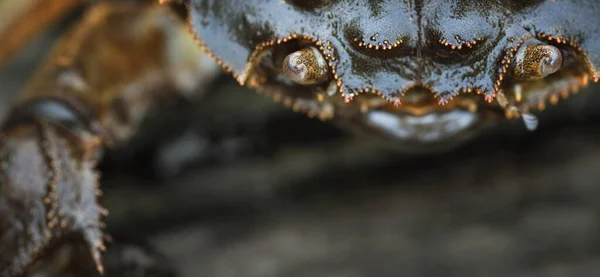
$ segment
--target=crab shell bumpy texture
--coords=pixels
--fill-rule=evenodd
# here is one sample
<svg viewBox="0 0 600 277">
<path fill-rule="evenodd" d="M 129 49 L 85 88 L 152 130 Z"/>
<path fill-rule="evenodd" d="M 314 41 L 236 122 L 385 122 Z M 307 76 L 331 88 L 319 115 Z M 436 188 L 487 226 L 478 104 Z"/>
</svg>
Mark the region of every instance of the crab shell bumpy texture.
<svg viewBox="0 0 600 277">
<path fill-rule="evenodd" d="M 475 0 L 416 0 L 412 1 L 384 0 L 311 0 L 307 1 L 287 0 L 190 0 L 190 25 L 200 43 L 243 85 L 251 75 L 255 59 L 261 51 L 294 38 L 304 38 L 317 45 L 328 61 L 340 93 L 348 100 L 365 91 L 375 92 L 391 101 L 397 101 L 412 87 L 418 86 L 430 89 L 441 104 L 462 92 L 471 91 L 483 94 L 486 100 L 491 101 L 502 87 L 503 75 L 509 71 L 507 61 L 525 38 L 535 38 L 571 50 L 584 60 L 592 80 L 600 79 L 600 6 L 597 0 L 509 0 L 497 1 Z"/>
<path fill-rule="evenodd" d="M 48 254 L 59 244 L 75 237 L 82 238 L 81 242 L 87 245 L 98 271 L 102 272 L 101 251 L 105 249 L 102 227 L 102 218 L 106 212 L 97 201 L 99 190 L 98 176 L 94 169 L 95 161 L 83 157 L 76 147 L 65 138 L 64 128 L 59 128 L 51 124 L 39 122 L 39 124 L 23 125 L 11 130 L 10 135 L 3 133 L 0 137 L 0 276 L 23 276 L 38 259 Z"/>
</svg>

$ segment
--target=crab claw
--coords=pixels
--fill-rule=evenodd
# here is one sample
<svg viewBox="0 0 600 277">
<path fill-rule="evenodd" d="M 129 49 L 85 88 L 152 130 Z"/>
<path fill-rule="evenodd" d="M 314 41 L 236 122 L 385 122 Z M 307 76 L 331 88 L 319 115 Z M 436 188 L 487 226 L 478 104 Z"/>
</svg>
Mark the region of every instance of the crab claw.
<svg viewBox="0 0 600 277">
<path fill-rule="evenodd" d="M 75 143 L 73 133 L 63 126 L 43 120 L 35 120 L 11 125 L 4 128 L 0 135 L 0 276 L 21 276 L 35 271 L 36 265 L 45 264 L 40 258 L 54 255 L 55 250 L 67 244 L 85 245 L 91 255 L 89 261 L 96 264 L 96 270 L 102 274 L 101 252 L 104 248 L 101 217 L 106 212 L 97 204 L 98 186 L 98 179 L 94 169 L 96 162 L 80 145 Z M 80 260 L 84 256 L 72 255 L 73 259 Z"/>
</svg>

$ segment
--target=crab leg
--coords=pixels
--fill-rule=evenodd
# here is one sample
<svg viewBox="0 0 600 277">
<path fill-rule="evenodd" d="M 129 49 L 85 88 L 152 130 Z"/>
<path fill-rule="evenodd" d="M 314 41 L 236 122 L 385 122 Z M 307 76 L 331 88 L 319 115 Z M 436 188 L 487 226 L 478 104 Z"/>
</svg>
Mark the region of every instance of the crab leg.
<svg viewBox="0 0 600 277">
<path fill-rule="evenodd" d="M 0 2 L 0 38 L 0 67 L 21 47 L 35 35 L 63 16 L 84 3 L 84 0 L 62 0 L 58 1 L 54 0 L 6 0 Z"/>
<path fill-rule="evenodd" d="M 104 249 L 101 218 L 107 213 L 96 201 L 100 193 L 96 166 L 102 150 L 107 146 L 123 142 L 135 133 L 136 127 L 148 112 L 164 99 L 178 95 L 174 92 L 194 92 L 203 83 L 207 82 L 219 72 L 197 48 L 182 21 L 163 6 L 101 2 L 89 10 L 77 25 L 61 39 L 16 101 L 11 112 L 0 133 L 0 276 L 20 276 L 35 269 L 42 255 L 47 256 L 52 249 L 74 237 L 83 242 L 90 252 L 98 272 L 104 272 L 100 252 Z"/>
</svg>

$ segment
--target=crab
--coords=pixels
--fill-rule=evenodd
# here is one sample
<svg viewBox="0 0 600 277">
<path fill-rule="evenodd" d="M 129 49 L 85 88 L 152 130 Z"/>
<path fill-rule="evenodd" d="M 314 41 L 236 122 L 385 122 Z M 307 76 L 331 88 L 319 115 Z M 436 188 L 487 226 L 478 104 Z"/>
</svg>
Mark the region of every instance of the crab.
<svg viewBox="0 0 600 277">
<path fill-rule="evenodd" d="M 437 1 L 345 0 L 223 0 L 99 1 L 95 3 L 38 0 L 14 2 L 9 25 L 0 26 L 0 63 L 46 24 L 55 20 L 69 10 L 86 4 L 84 15 L 57 44 L 14 102 L 0 135 L 0 276 L 28 276 L 51 267 L 56 274 L 79 274 L 90 271 L 72 265 L 87 257 L 97 273 L 108 271 L 101 260 L 110 240 L 103 232 L 103 218 L 110 213 L 99 204 L 101 194 L 99 173 L 96 167 L 104 151 L 131 138 L 146 115 L 162 101 L 176 96 L 199 97 L 203 88 L 224 71 L 241 85 L 250 87 L 295 110 L 356 132 L 380 137 L 405 150 L 432 149 L 465 143 L 479 132 L 513 118 L 521 118 L 529 130 L 536 130 L 538 123 L 536 113 L 600 79 L 600 7 L 595 0 L 472 1 L 458 0 Z"/>
</svg>

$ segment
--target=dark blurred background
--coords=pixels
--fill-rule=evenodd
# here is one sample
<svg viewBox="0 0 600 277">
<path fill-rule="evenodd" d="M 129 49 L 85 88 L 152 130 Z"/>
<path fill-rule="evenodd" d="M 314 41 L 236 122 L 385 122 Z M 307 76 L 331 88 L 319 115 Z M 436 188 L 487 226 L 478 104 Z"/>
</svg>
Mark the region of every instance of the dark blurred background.
<svg viewBox="0 0 600 277">
<path fill-rule="evenodd" d="M 251 91 L 240 88 L 226 76 L 216 81 L 198 103 L 175 101 L 168 103 L 148 119 L 139 135 L 129 145 L 108 152 L 101 166 L 104 192 L 102 202 L 111 212 L 107 220 L 107 229 L 117 242 L 145 243 L 156 250 L 177 276 L 252 277 L 287 276 L 524 276 L 600 276 L 600 135 L 597 130 L 600 119 L 600 86 L 593 86 L 543 113 L 539 130 L 527 133 L 520 122 L 510 122 L 464 146 L 445 152 L 418 156 L 402 154 L 364 137 L 352 136 L 334 126 L 296 114 Z M 36 38 L 0 72 L 0 113 L 4 114 L 13 95 L 18 92 L 69 20 Z"/>
</svg>

